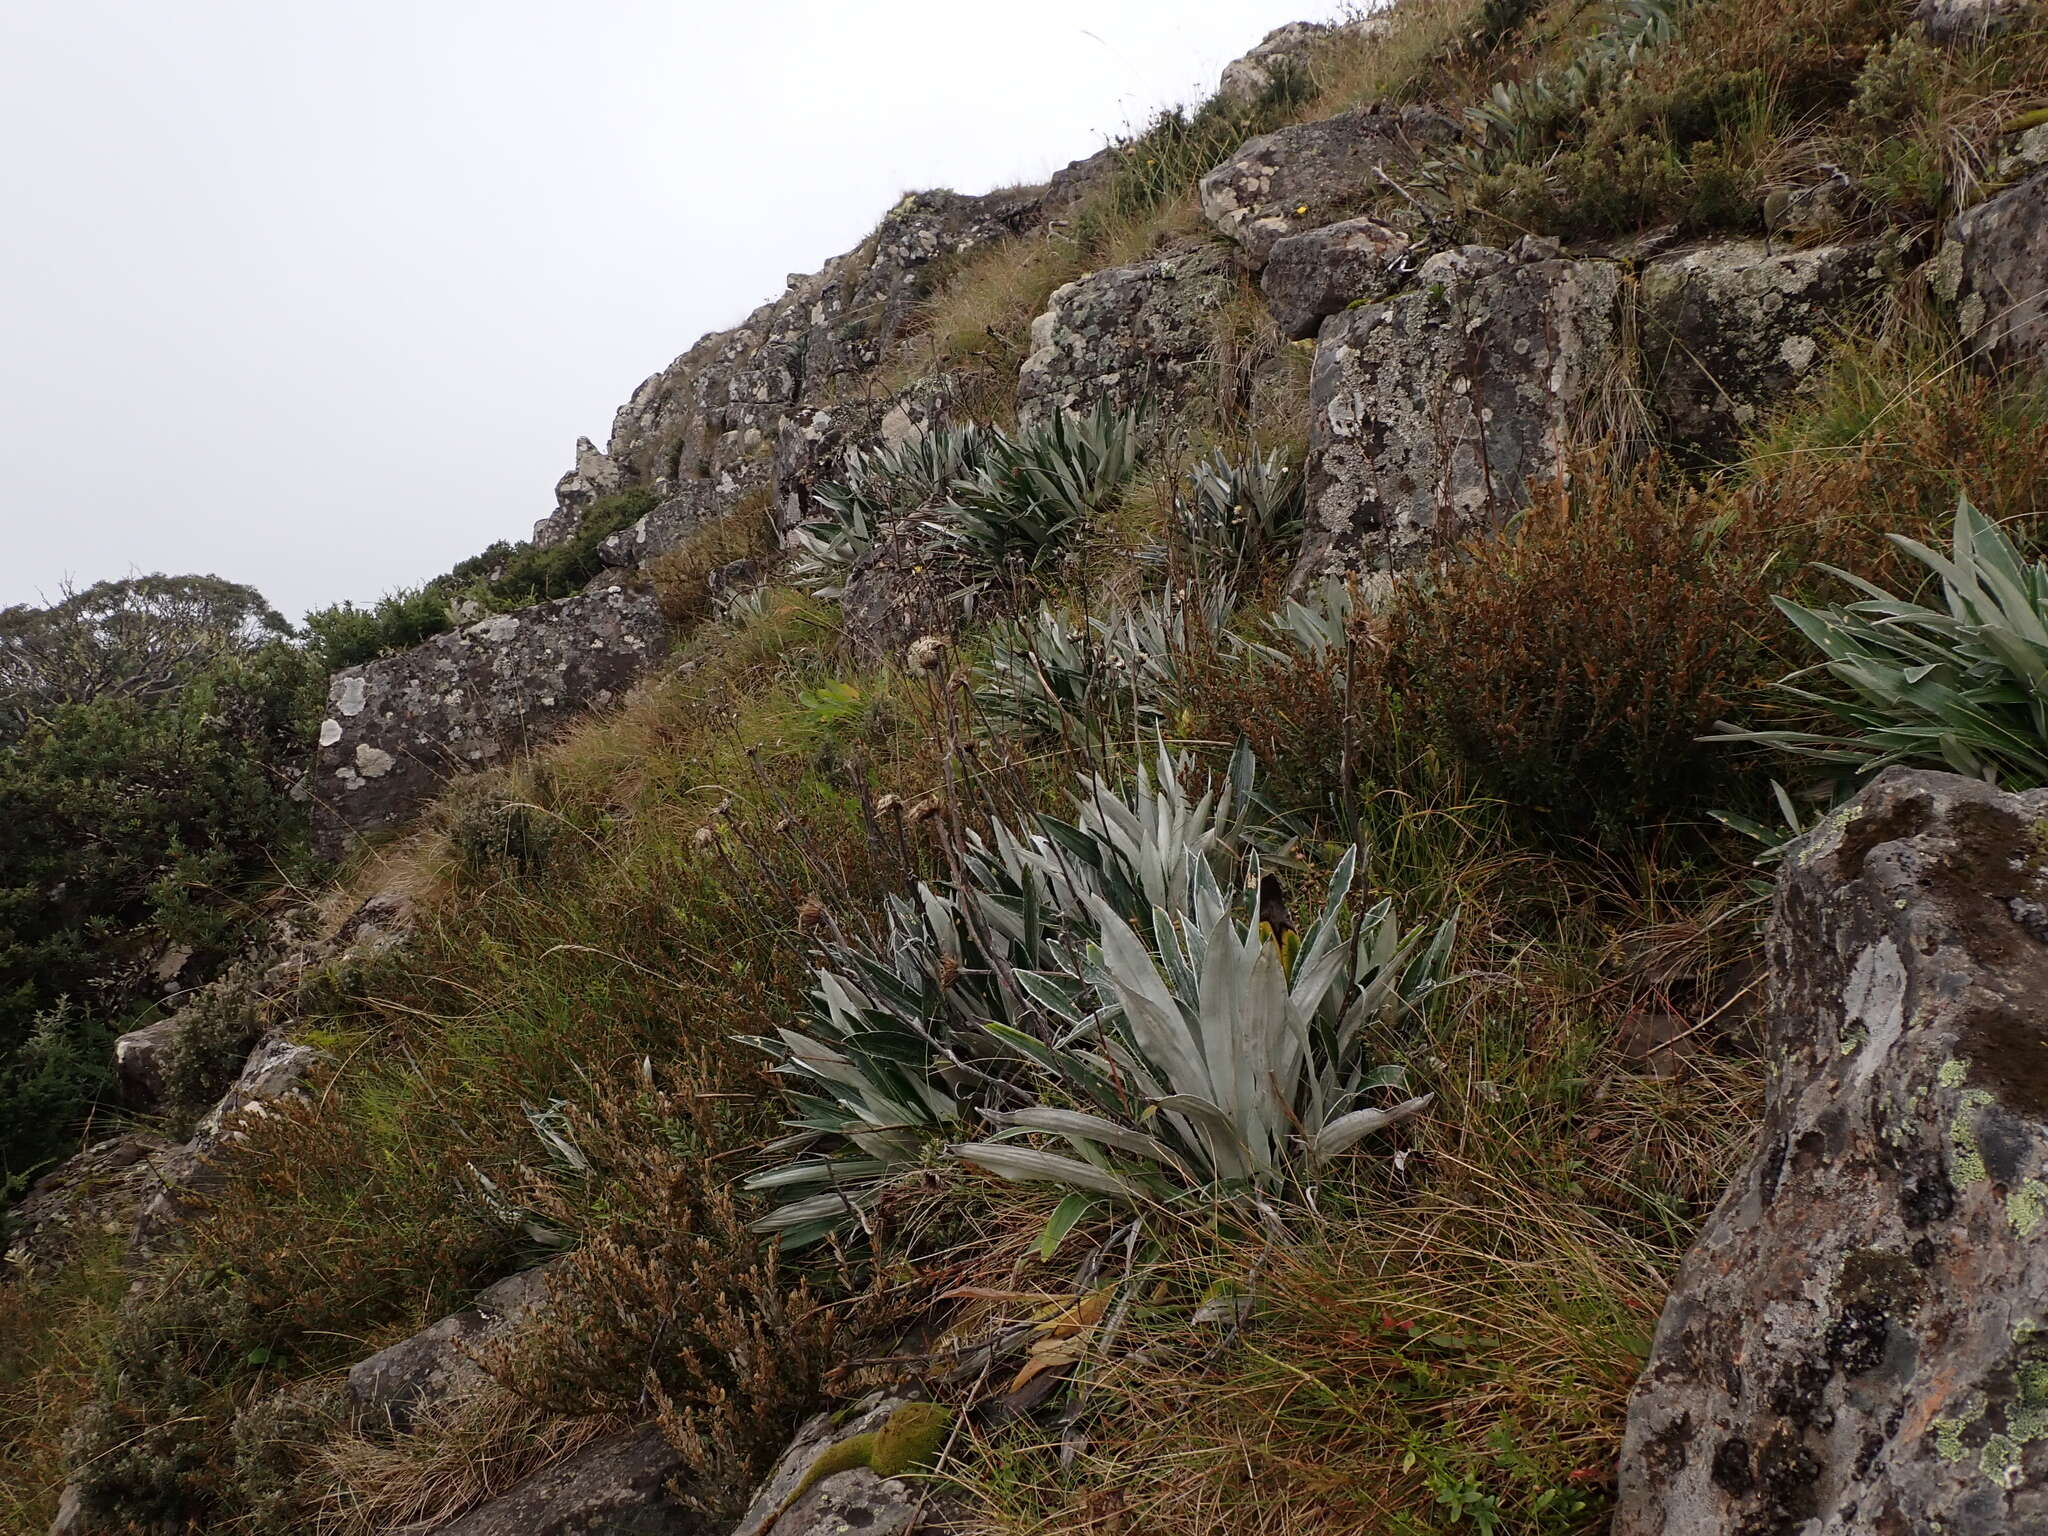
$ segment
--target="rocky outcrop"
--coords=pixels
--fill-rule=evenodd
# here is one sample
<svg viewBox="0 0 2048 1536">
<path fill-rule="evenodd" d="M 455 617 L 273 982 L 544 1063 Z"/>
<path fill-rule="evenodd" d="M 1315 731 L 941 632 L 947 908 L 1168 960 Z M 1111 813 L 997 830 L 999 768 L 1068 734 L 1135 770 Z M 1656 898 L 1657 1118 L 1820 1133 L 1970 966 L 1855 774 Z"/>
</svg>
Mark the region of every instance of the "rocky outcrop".
<svg viewBox="0 0 2048 1536">
<path fill-rule="evenodd" d="M 1516 253 L 1471 246 L 1433 256 L 1415 273 L 1415 286 L 1397 296 L 1332 315 L 1321 327 L 1312 374 L 1308 522 L 1295 582 L 1363 564 L 1391 567 L 1414 561 L 1430 549 L 1499 520 L 1526 502 L 1529 481 L 1560 476 L 1574 440 L 1600 436 L 1602 394 L 1621 366 L 1623 278 L 1614 263 L 1562 259 L 1552 246 L 1526 240 Z"/>
<path fill-rule="evenodd" d="M 1808 1536 L 1878 1536 L 2048 1530 L 2048 790 L 2016 795 L 1945 774 L 1893 770 L 1793 848 L 1783 865 L 1770 924 L 1772 1087 L 1758 1151 L 1681 1267 L 1629 1411 L 1616 1524 L 1617 1536 L 1731 1536 L 1780 1531 Z"/>
<path fill-rule="evenodd" d="M 1222 102 L 1241 108 L 1253 106 L 1287 76 L 1305 72 L 1316 49 L 1339 31 L 1337 27 L 1324 23 L 1294 22 L 1273 29 L 1253 48 L 1224 67 L 1215 93 Z"/>
<path fill-rule="evenodd" d="M 137 1208 L 155 1182 L 154 1164 L 174 1151 L 173 1143 L 158 1135 L 133 1132 L 98 1143 L 72 1157 L 37 1180 L 7 1213 L 11 1235 L 0 1277 L 10 1272 L 34 1277 L 54 1273 L 83 1246 L 98 1239 L 130 1232 Z"/>
<path fill-rule="evenodd" d="M 629 526 L 607 537 L 599 546 L 599 554 L 609 570 L 622 570 L 636 568 L 674 550 L 694 531 L 733 509 L 735 499 L 710 480 L 690 480 L 676 484 L 667 498 Z"/>
<path fill-rule="evenodd" d="M 1290 339 L 1306 339 L 1315 336 L 1322 320 L 1360 301 L 1385 297 L 1406 285 L 1414 265 L 1412 243 L 1406 234 L 1372 218 L 1357 218 L 1281 237 L 1273 243 L 1259 283 L 1278 328 Z"/>
<path fill-rule="evenodd" d="M 1642 269 L 1638 335 L 1650 396 L 1666 439 L 1717 455 L 1733 448 L 1767 405 L 1823 376 L 1830 335 L 1853 321 L 1894 276 L 1897 249 L 1887 240 L 1779 251 L 1759 241 L 1729 241 L 1658 259 Z"/>
<path fill-rule="evenodd" d="M 609 454 L 647 484 L 694 478 L 718 481 L 730 489 L 770 483 L 774 477 L 774 449 L 782 418 L 801 405 L 825 406 L 841 384 L 870 372 L 903 335 L 942 262 L 991 241 L 1037 227 L 1044 215 L 1037 192 L 970 197 L 948 192 L 924 192 L 905 197 L 859 249 L 830 261 L 815 275 L 790 277 L 784 296 L 758 309 L 738 327 L 706 336 L 667 368 L 643 383 L 614 419 Z"/>
<path fill-rule="evenodd" d="M 2036 0 L 1920 0 L 1913 16 L 1931 41 L 1952 46 L 1973 45 L 2020 25 L 2037 9 Z"/>
<path fill-rule="evenodd" d="M 1124 410 L 1145 403 L 1166 410 L 1181 403 L 1202 384 L 1212 349 L 1211 317 L 1227 303 L 1234 285 L 1228 262 L 1214 247 L 1189 243 L 1150 261 L 1096 271 L 1056 290 L 1031 329 L 1031 350 L 1019 374 L 1018 425 L 1027 427 L 1062 411 L 1081 413 L 1104 401 Z"/>
<path fill-rule="evenodd" d="M 616 586 L 484 619 L 404 653 L 336 673 L 313 771 L 315 845 L 336 857 L 357 837 L 396 825 L 417 810 L 452 773 L 491 765 L 544 738 L 580 713 L 615 699 L 657 660 L 665 647 L 665 628 L 653 593 Z"/>
<path fill-rule="evenodd" d="M 267 1106 L 280 1099 L 302 1095 L 307 1079 L 329 1059 L 313 1047 L 291 1041 L 280 1034 L 268 1034 L 256 1043 L 234 1083 L 201 1122 L 189 1142 L 150 1160 L 149 1186 L 136 1211 L 130 1252 L 145 1257 L 158 1250 L 225 1179 L 215 1160 L 221 1150 L 245 1134 L 249 1122 L 268 1113 Z"/>
<path fill-rule="evenodd" d="M 871 1469 L 858 1465 L 821 1478 L 783 1511 L 783 1506 L 830 1448 L 857 1435 L 872 1435 L 907 1401 L 884 1393 L 862 1403 L 860 1411 L 842 1421 L 822 1413 L 807 1421 L 762 1485 L 731 1536 L 837 1536 L 856 1530 L 867 1536 L 908 1536 L 912 1531 L 945 1529 L 951 1501 L 928 1481 L 879 1476 Z"/>
<path fill-rule="evenodd" d="M 1961 213 L 1951 228 L 1949 249 L 1945 252 L 1960 328 L 1976 354 L 1998 367 L 2048 371 L 2048 169 Z"/>
<path fill-rule="evenodd" d="M 435 1536 L 713 1536 L 714 1524 L 678 1504 L 665 1485 L 686 1469 L 682 1460 L 655 1428 L 646 1427 L 603 1440 L 524 1480 L 506 1493 L 439 1528 Z"/>
<path fill-rule="evenodd" d="M 546 1306 L 548 1266 L 542 1265 L 502 1279 L 479 1293 L 473 1306 L 436 1322 L 426 1329 L 359 1362 L 347 1373 L 346 1392 L 351 1403 L 380 1427 L 403 1431 L 420 1415 L 471 1394 L 490 1378 L 474 1351 Z"/>
<path fill-rule="evenodd" d="M 1234 155 L 1200 179 L 1202 215 L 1213 228 L 1236 245 L 1242 263 L 1255 270 L 1265 265 L 1276 242 L 1287 235 L 1337 222 L 1363 211 L 1386 186 L 1381 173 L 1396 174 L 1411 169 L 1425 155 L 1457 138 L 1459 130 L 1449 117 L 1428 108 L 1374 106 L 1323 120 L 1288 127 L 1248 140 Z"/>
<path fill-rule="evenodd" d="M 561 477 L 555 488 L 556 509 L 533 527 L 532 543 L 543 548 L 566 542 L 578 532 L 585 512 L 597 501 L 628 488 L 632 482 L 628 471 L 583 436 L 576 441 L 575 466 Z"/>
</svg>

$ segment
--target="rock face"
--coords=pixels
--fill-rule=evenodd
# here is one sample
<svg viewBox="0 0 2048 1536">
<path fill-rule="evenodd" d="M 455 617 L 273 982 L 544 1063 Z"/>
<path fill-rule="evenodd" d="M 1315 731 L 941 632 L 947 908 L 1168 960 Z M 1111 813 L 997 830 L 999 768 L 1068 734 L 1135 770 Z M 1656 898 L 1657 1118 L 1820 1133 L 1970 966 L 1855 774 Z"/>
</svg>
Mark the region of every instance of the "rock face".
<svg viewBox="0 0 2048 1536">
<path fill-rule="evenodd" d="M 679 546 L 692 532 L 732 510 L 735 498 L 709 480 L 690 480 L 675 485 L 671 495 L 631 525 L 607 537 L 599 546 L 599 554 L 609 569 L 632 569 L 663 556 Z"/>
<path fill-rule="evenodd" d="M 1190 244 L 1151 261 L 1101 270 L 1058 288 L 1031 327 L 1031 351 L 1020 371 L 1018 413 L 1019 426 L 1029 426 L 1061 411 L 1082 412 L 1105 400 L 1122 409 L 1147 401 L 1166 409 L 1186 398 L 1200 382 L 1212 349 L 1210 317 L 1228 301 L 1233 284 L 1227 260 L 1211 247 Z"/>
<path fill-rule="evenodd" d="M 1713 1536 L 1796 1531 L 1802 1536 L 1884 1536 L 2048 1530 L 2048 834 L 2048 791 L 2014 795 L 1950 775 L 1893 770 L 1799 844 L 1784 864 L 1768 935 L 1774 1077 L 1759 1150 L 1682 1266 L 1629 1412 L 1615 1531 L 1621 1536 Z"/>
<path fill-rule="evenodd" d="M 1953 46 L 1975 44 L 2020 24 L 2034 7 L 2031 0 L 1921 0 L 1913 15 L 1928 37 L 1935 42 Z"/>
<path fill-rule="evenodd" d="M 1309 517 L 1295 584 L 1362 563 L 1389 568 L 1413 561 L 1435 546 L 1502 518 L 1526 502 L 1528 481 L 1560 475 L 1573 440 L 1599 436 L 1601 391 L 1619 369 L 1623 279 L 1613 263 L 1563 260 L 1534 241 L 1514 253 L 1478 246 L 1440 253 L 1422 264 L 1410 291 L 1329 317 L 1321 328 L 1311 382 Z"/>
<path fill-rule="evenodd" d="M 414 812 L 454 772 L 493 764 L 513 750 L 544 738 L 579 713 L 612 700 L 648 669 L 664 649 L 665 631 L 654 594 L 616 586 L 493 617 L 435 638 L 408 652 L 342 671 L 331 680 L 328 718 L 322 722 L 313 777 L 315 845 L 330 856 L 340 855 L 355 837 L 393 826 Z"/>
<path fill-rule="evenodd" d="M 828 262 L 817 275 L 791 277 L 784 296 L 761 307 L 733 330 L 708 335 L 663 371 L 643 383 L 614 419 L 609 454 L 646 483 L 701 477 L 738 488 L 772 480 L 775 443 L 781 418 L 796 406 L 825 404 L 835 382 L 870 371 L 905 330 L 919 302 L 929 294 L 936 264 L 990 241 L 1036 227 L 1044 215 L 1037 193 L 971 196 L 929 191 L 904 198 L 860 248 Z"/>
<path fill-rule="evenodd" d="M 1999 367 L 2048 370 L 2048 171 L 2043 171 L 1962 213 L 1952 225 L 1950 259 L 1957 264 L 1954 276 L 1960 326 L 1976 353 Z"/>
<path fill-rule="evenodd" d="M 712 1536 L 712 1524 L 677 1504 L 663 1486 L 685 1468 L 680 1458 L 651 1426 L 604 1440 L 526 1479 L 507 1492 L 439 1529 L 435 1536 Z"/>
<path fill-rule="evenodd" d="M 1314 337 L 1323 319 L 1345 309 L 1358 300 L 1382 298 L 1404 286 L 1412 269 L 1410 240 L 1405 234 L 1376 220 L 1361 217 L 1282 237 L 1273 243 L 1259 283 L 1279 329 L 1292 340 Z"/>
<path fill-rule="evenodd" d="M 945 1529 L 946 1499 L 929 1482 L 880 1477 L 866 1467 L 856 1467 L 822 1478 L 776 1520 L 772 1518 L 829 1446 L 880 1427 L 906 1399 L 884 1395 L 863 1404 L 860 1412 L 838 1425 L 828 1413 L 809 1419 L 767 1478 L 731 1536 L 839 1536 L 854 1530 L 869 1536 L 907 1536 L 911 1531 Z"/>
<path fill-rule="evenodd" d="M 1314 50 L 1338 29 L 1325 23 L 1294 22 L 1273 29 L 1258 45 L 1226 66 L 1221 75 L 1216 95 L 1224 101 L 1243 108 L 1256 104 L 1287 72 L 1304 70 Z"/>
<path fill-rule="evenodd" d="M 92 1145 L 38 1179 L 8 1213 L 12 1233 L 0 1278 L 11 1272 L 34 1276 L 54 1271 L 84 1244 L 96 1238 L 129 1232 L 137 1208 L 154 1183 L 153 1163 L 174 1151 L 171 1143 L 160 1136 L 135 1132 Z"/>
<path fill-rule="evenodd" d="M 1668 439 L 1717 454 L 1729 450 L 1755 421 L 1760 407 L 1821 376 L 1830 331 L 1855 320 L 1858 310 L 1886 286 L 1892 265 L 1888 243 L 1877 241 L 1776 252 L 1762 242 L 1734 240 L 1659 259 L 1642 270 L 1639 338 L 1652 399 Z"/>
<path fill-rule="evenodd" d="M 357 1363 L 348 1372 L 346 1389 L 350 1402 L 380 1424 L 403 1432 L 418 1415 L 469 1393 L 488 1379 L 472 1350 L 546 1305 L 547 1292 L 546 1265 L 502 1279 L 480 1293 L 472 1307 L 437 1322 L 425 1330 Z"/>
<path fill-rule="evenodd" d="M 563 475 L 555 487 L 556 509 L 535 525 L 531 540 L 542 548 L 565 542 L 577 533 L 584 513 L 597 501 L 627 488 L 632 483 L 627 471 L 585 437 L 577 440 L 574 467 Z"/>
<path fill-rule="evenodd" d="M 1218 232 L 1235 243 L 1244 264 L 1255 270 L 1265 265 L 1276 241 L 1287 235 L 1342 220 L 1354 214 L 1384 185 L 1379 176 L 1382 167 L 1393 173 L 1411 168 L 1432 149 L 1451 142 L 1459 133 L 1454 122 L 1428 108 L 1375 106 L 1255 137 L 1200 180 L 1203 218 Z"/>
</svg>

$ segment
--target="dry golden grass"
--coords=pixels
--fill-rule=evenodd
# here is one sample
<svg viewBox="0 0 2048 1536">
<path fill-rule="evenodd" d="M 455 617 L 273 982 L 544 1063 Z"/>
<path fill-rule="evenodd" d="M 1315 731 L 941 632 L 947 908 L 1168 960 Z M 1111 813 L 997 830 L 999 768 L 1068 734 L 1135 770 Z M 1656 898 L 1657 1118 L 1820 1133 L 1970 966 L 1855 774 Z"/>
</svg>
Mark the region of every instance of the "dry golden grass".
<svg viewBox="0 0 2048 1536">
<path fill-rule="evenodd" d="M 307 1482 L 319 1488 L 317 1500 L 306 1513 L 307 1536 L 407 1536 L 434 1531 L 537 1471 L 626 1426 L 625 1421 L 600 1415 L 573 1417 L 549 1412 L 491 1382 L 476 1391 L 420 1415 L 404 1435 L 371 1435 L 355 1429 L 342 1430 L 310 1449 Z"/>
<path fill-rule="evenodd" d="M 110 1237 L 87 1247 L 57 1274 L 36 1282 L 0 1274 L 0 1462 L 7 1469 L 0 1481 L 0 1530 L 11 1536 L 42 1536 L 50 1526 L 66 1476 L 62 1437 L 73 1412 L 89 1398 L 105 1356 L 108 1318 L 127 1286 L 119 1260 L 120 1239 Z"/>
</svg>

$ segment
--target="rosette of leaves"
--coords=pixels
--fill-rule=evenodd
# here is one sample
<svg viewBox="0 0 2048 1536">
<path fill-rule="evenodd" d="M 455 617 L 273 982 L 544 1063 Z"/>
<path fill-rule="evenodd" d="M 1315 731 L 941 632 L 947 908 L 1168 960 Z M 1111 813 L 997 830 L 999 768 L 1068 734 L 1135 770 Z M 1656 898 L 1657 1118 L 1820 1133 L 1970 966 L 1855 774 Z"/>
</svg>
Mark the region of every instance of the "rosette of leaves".
<svg viewBox="0 0 2048 1536">
<path fill-rule="evenodd" d="M 1219 448 L 1207 459 L 1194 465 L 1172 500 L 1172 524 L 1176 537 L 1199 571 L 1227 571 L 1233 581 L 1261 566 L 1274 553 L 1300 541 L 1305 518 L 1305 485 L 1301 472 L 1276 450 L 1261 457 L 1234 458 Z"/>
<path fill-rule="evenodd" d="M 1033 618 L 994 627 L 987 656 L 976 668 L 975 702 L 983 720 L 1050 739 L 1081 742 L 1111 731 L 1160 730 L 1185 689 L 1189 659 L 1216 644 L 1228 619 L 1228 588 L 1211 583 L 1171 595 L 1161 593 L 1110 616 L 1071 617 L 1052 605 L 1043 605 Z"/>
<path fill-rule="evenodd" d="M 1004 1034 L 1033 1063 L 1045 1100 L 1021 1109 L 990 1109 L 997 1137 L 952 1146 L 951 1155 L 1006 1178 L 1068 1185 L 1076 1191 L 1137 1203 L 1206 1198 L 1290 1199 L 1361 1138 L 1427 1108 L 1429 1095 L 1378 1104 L 1372 1096 L 1403 1081 L 1400 1069 L 1373 1063 L 1369 1046 L 1423 1008 L 1445 981 L 1456 921 L 1403 933 L 1387 901 L 1356 912 L 1349 899 L 1359 856 L 1354 848 L 1339 862 L 1317 914 L 1297 932 L 1274 923 L 1254 855 L 1245 881 L 1225 885 L 1205 863 L 1193 866 L 1185 889 L 1152 910 L 1148 929 L 1099 899 L 1090 904 L 1099 930 L 1086 1004 L 1074 997 L 1061 1015 L 1068 1030 L 1056 1045 Z M 1024 1141 L 1064 1139 L 1072 1155 Z M 1246 884 L 1259 896 L 1233 895 Z"/>
<path fill-rule="evenodd" d="M 1758 742 L 1849 769 L 1859 779 L 1901 762 L 1941 763 L 1954 771 L 2019 788 L 2048 785 L 2048 564 L 2024 559 L 2004 532 L 1963 497 L 1957 506 L 1949 555 L 1902 535 L 1891 540 L 1939 579 L 1940 607 L 1894 594 L 1846 571 L 1823 567 L 1863 596 L 1851 603 L 1809 608 L 1781 597 L 1773 601 L 1823 659 L 1779 685 L 1792 696 L 1833 715 L 1849 729 L 1841 736 L 1789 730 L 1747 731 L 1725 726 L 1720 739 Z"/>
<path fill-rule="evenodd" d="M 1071 821 L 1043 815 L 1024 828 L 1000 822 L 965 849 L 963 889 L 918 888 L 914 899 L 892 898 L 880 933 L 827 940 L 804 1021 L 745 1041 L 768 1054 L 790 1085 L 792 1133 L 772 1149 L 797 1156 L 747 1179 L 745 1187 L 783 1200 L 754 1225 L 795 1247 L 851 1221 L 887 1175 L 923 1160 L 986 1108 L 1023 1107 L 1035 1099 L 1033 1060 L 1013 1043 L 1020 1038 L 1055 1045 L 1076 998 L 1084 997 L 1099 905 L 1140 922 L 1158 905 L 1181 905 L 1205 868 L 1234 869 L 1253 841 L 1273 842 L 1256 823 L 1251 754 L 1241 748 L 1223 780 L 1194 792 L 1192 765 L 1161 750 L 1154 771 L 1120 790 L 1098 775 L 1083 776 Z"/>
<path fill-rule="evenodd" d="M 985 459 L 997 434 L 971 424 L 957 427 L 936 427 L 892 445 L 848 453 L 843 477 L 817 485 L 812 496 L 823 512 L 792 530 L 798 553 L 791 569 L 794 580 L 817 597 L 838 598 L 854 565 L 872 550 L 890 520 L 916 513 L 943 501 L 956 481 L 973 474 Z"/>
<path fill-rule="evenodd" d="M 1137 412 L 1117 412 L 1105 401 L 1084 417 L 1058 412 L 1043 423 L 1012 433 L 990 432 L 980 462 L 953 483 L 947 517 L 934 523 L 935 530 L 969 550 L 979 562 L 991 568 L 1041 569 L 1062 553 L 1074 532 L 1119 494 L 1141 463 Z"/>
</svg>

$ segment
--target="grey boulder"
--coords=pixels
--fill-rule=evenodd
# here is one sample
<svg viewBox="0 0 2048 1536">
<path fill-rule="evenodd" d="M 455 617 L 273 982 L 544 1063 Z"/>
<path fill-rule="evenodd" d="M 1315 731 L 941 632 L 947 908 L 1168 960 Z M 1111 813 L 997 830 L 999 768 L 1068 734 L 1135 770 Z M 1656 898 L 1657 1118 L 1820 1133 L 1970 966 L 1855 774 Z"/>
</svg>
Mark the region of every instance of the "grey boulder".
<svg viewBox="0 0 2048 1536">
<path fill-rule="evenodd" d="M 1946 774 L 1892 770 L 1793 848 L 1782 867 L 1769 926 L 1771 1089 L 1758 1149 L 1681 1266 L 1628 1412 L 1615 1530 L 1618 1536 L 1733 1536 L 1780 1531 L 1808 1536 L 1910 1536 L 2048 1530 L 2048 839 L 2048 790 L 2014 794 Z"/>
<path fill-rule="evenodd" d="M 521 1481 L 512 1489 L 438 1529 L 435 1536 L 712 1536 L 713 1524 L 677 1503 L 665 1485 L 685 1468 L 683 1462 L 655 1428 L 644 1427 L 601 1441 Z"/>
<path fill-rule="evenodd" d="M 1287 338 L 1299 340 L 1315 336 L 1322 320 L 1360 301 L 1384 297 L 1405 285 L 1412 270 L 1412 243 L 1406 234 L 1373 218 L 1357 218 L 1281 237 L 1273 243 L 1259 283 L 1277 326 Z"/>
<path fill-rule="evenodd" d="M 1100 270 L 1057 289 L 1031 329 L 1031 351 L 1019 372 L 1018 413 L 1019 426 L 1030 426 L 1060 411 L 1083 412 L 1103 401 L 1123 410 L 1145 403 L 1169 410 L 1198 389 L 1213 353 L 1212 316 L 1228 302 L 1235 282 L 1227 259 L 1211 246 L 1191 243 L 1149 261 Z"/>
<path fill-rule="evenodd" d="M 327 718 L 321 724 L 313 776 L 315 844 L 324 854 L 338 857 L 360 836 L 397 825 L 412 815 L 456 772 L 494 765 L 553 733 L 584 712 L 614 700 L 654 664 L 666 647 L 666 628 L 653 592 L 614 586 L 488 618 L 432 639 L 413 650 L 338 672 L 331 679 Z"/>
<path fill-rule="evenodd" d="M 1439 253 L 1423 263 L 1407 291 L 1330 316 L 1320 330 L 1312 372 L 1307 529 L 1294 580 L 1298 588 L 1330 573 L 1368 565 L 1386 569 L 1411 564 L 1442 545 L 1499 522 L 1527 502 L 1529 481 L 1562 477 L 1574 442 L 1603 436 L 1602 393 L 1622 364 L 1623 279 L 1615 263 L 1562 259 L 1549 246 L 1528 241 L 1515 253 L 1480 246 Z"/>
<path fill-rule="evenodd" d="M 1963 212 L 1953 223 L 1946 253 L 1960 327 L 1976 354 L 2001 368 L 2048 371 L 2048 169 Z"/>
<path fill-rule="evenodd" d="M 1423 157 L 1459 137 L 1457 125 L 1447 116 L 1426 107 L 1372 106 L 1327 119 L 1291 126 L 1254 138 L 1200 180 L 1201 213 L 1213 229 L 1236 245 L 1241 262 L 1255 270 L 1265 265 L 1275 243 L 1286 235 L 1340 221 L 1360 212 L 1387 189 L 1384 177 L 1410 171 Z"/>
<path fill-rule="evenodd" d="M 1829 340 L 1890 283 L 1896 263 L 1896 248 L 1883 240 L 1782 251 L 1757 240 L 1710 244 L 1651 262 L 1640 275 L 1639 336 L 1650 393 L 1668 439 L 1717 454 L 1732 450 L 1770 404 L 1823 378 Z"/>
<path fill-rule="evenodd" d="M 347 1373 L 346 1390 L 351 1403 L 381 1426 L 404 1431 L 422 1414 L 471 1394 L 489 1378 L 474 1356 L 475 1349 L 543 1308 L 548 1300 L 546 1265 L 508 1276 L 479 1293 L 473 1305 L 355 1364 Z"/>
<path fill-rule="evenodd" d="M 944 1529 L 949 1501 L 923 1479 L 883 1478 L 863 1466 L 824 1476 L 783 1512 L 783 1506 L 825 1452 L 838 1442 L 879 1429 L 907 1399 L 880 1393 L 864 1402 L 857 1413 L 837 1422 L 832 1414 L 819 1414 L 806 1422 L 760 1488 L 731 1536 L 841 1536 L 856 1530 L 867 1536 L 907 1536 L 915 1530 Z"/>
</svg>

